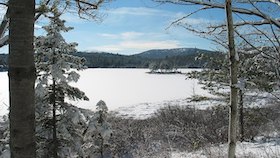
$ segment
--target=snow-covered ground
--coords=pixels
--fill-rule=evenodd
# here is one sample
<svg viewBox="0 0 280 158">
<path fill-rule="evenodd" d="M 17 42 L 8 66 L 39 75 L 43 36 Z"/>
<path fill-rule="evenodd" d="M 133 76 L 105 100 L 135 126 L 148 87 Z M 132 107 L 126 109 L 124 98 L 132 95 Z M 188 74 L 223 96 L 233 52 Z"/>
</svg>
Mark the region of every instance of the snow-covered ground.
<svg viewBox="0 0 280 158">
<path fill-rule="evenodd" d="M 166 75 L 162 74 L 147 74 L 148 69 L 89 69 L 79 72 L 81 76 L 78 83 L 73 83 L 73 85 L 80 88 L 89 97 L 90 101 L 83 101 L 71 102 L 76 106 L 87 109 L 94 110 L 96 103 L 100 100 L 104 100 L 108 106 L 109 110 L 117 113 L 122 116 L 144 119 L 150 116 L 161 107 L 178 105 L 181 106 L 190 106 L 202 109 L 219 104 L 226 104 L 218 100 L 215 96 L 211 95 L 205 90 L 202 89 L 197 80 L 191 79 L 186 79 L 186 76 L 182 74 L 170 74 Z M 7 72 L 0 72 L 0 116 L 8 113 L 9 96 L 8 95 L 8 79 Z M 274 97 L 267 93 L 261 93 L 253 92 L 245 94 L 249 97 L 245 97 L 246 103 L 251 103 L 244 105 L 248 107 L 271 105 L 271 101 L 263 98 L 272 98 Z M 200 102 L 190 102 L 189 98 L 194 95 L 207 96 L 212 98 L 212 99 Z M 180 69 L 184 73 L 192 71 L 194 69 Z M 220 89 L 220 91 L 226 93 L 228 89 Z M 249 102 L 248 99 L 252 99 Z"/>
<path fill-rule="evenodd" d="M 8 113 L 9 98 L 8 83 L 8 76 L 7 72 L 0 72 L 0 116 L 1 116 Z"/>
<path fill-rule="evenodd" d="M 193 95 L 193 94 L 208 95 L 210 94 L 201 88 L 197 80 L 191 79 L 186 80 L 186 76 L 182 74 L 172 74 L 168 75 L 154 74 L 147 74 L 148 69 L 89 69 L 79 72 L 81 76 L 79 82 L 71 84 L 80 88 L 89 97 L 90 101 L 83 101 L 71 102 L 76 106 L 87 109 L 94 110 L 96 103 L 100 100 L 104 100 L 110 110 L 131 109 L 135 108 L 142 109 L 145 114 L 149 109 L 144 105 L 152 106 L 154 107 L 153 111 L 148 112 L 153 112 L 166 102 L 175 102 L 178 100 L 184 101 L 184 99 Z M 8 79 L 7 72 L 0 72 L 0 116 L 8 112 Z M 188 72 L 193 71 L 190 69 L 182 69 L 181 72 Z"/>
<path fill-rule="evenodd" d="M 154 74 L 147 74 L 148 69 L 89 69 L 84 71 L 80 72 L 81 76 L 80 80 L 74 85 L 78 87 L 86 93 L 90 99 L 90 102 L 78 102 L 77 106 L 85 108 L 90 109 L 101 99 L 105 101 L 110 111 L 111 110 L 115 110 L 121 107 L 126 107 L 133 106 L 138 104 L 141 105 L 147 103 L 156 103 L 168 100 L 183 99 L 189 97 L 195 93 L 206 95 L 209 93 L 204 90 L 202 90 L 197 80 L 186 80 L 186 76 L 181 74 L 164 75 Z M 190 71 L 189 69 L 185 69 L 182 71 Z"/>
<path fill-rule="evenodd" d="M 169 100 L 159 102 L 149 103 L 143 103 L 125 107 L 121 107 L 113 111 L 116 115 L 121 116 L 126 118 L 130 118 L 143 119 L 147 118 L 153 115 L 159 108 L 169 106 L 184 106 L 193 107 L 199 109 L 205 109 L 213 106 L 220 105 L 225 105 L 225 103 L 223 101 L 216 98 L 209 98 L 209 100 L 202 101 L 198 102 L 191 102 L 191 98 L 187 98 L 183 99 L 179 99 Z"/>
<path fill-rule="evenodd" d="M 158 102 L 149 102 L 132 105 L 128 106 L 120 107 L 112 111 L 117 115 L 127 118 L 129 118 L 144 119 L 153 116 L 153 115 L 159 108 L 169 106 L 178 106 L 189 107 L 203 110 L 212 107 L 219 105 L 221 105 L 226 106 L 227 102 L 223 99 L 216 96 L 211 95 L 207 94 L 207 99 L 200 101 L 190 101 L 192 100 L 191 96 L 185 98 L 169 100 L 165 100 Z M 252 92 L 251 92 L 246 94 L 244 98 L 244 107 L 265 107 L 273 105 L 275 105 L 275 102 L 276 98 L 272 95 L 268 93 L 260 92 L 262 93 Z M 200 96 L 202 97 L 206 95 L 199 95 Z"/>
<path fill-rule="evenodd" d="M 94 109 L 97 102 L 102 99 L 106 102 L 110 110 L 120 116 L 144 119 L 153 115 L 155 111 L 164 106 L 173 106 L 177 105 L 194 107 L 200 109 L 205 109 L 211 106 L 221 105 L 225 105 L 225 102 L 210 94 L 206 91 L 202 89 L 197 80 L 185 80 L 186 76 L 181 74 L 169 75 L 147 74 L 148 69 L 89 69 L 81 72 L 81 78 L 78 83 L 72 84 L 78 87 L 86 93 L 90 99 L 90 102 L 73 102 L 76 106 L 88 109 Z M 264 142 L 260 141 L 253 143 L 246 142 L 237 144 L 237 157 L 252 157 L 256 158 L 273 157 L 280 157 L 280 140 L 275 139 L 268 142 Z M 173 151 L 170 156 L 173 158 L 211 158 L 226 157 L 227 147 L 226 143 L 218 146 L 210 146 L 204 149 L 192 152 L 179 152 Z M 8 113 L 8 79 L 7 72 L 0 72 L 0 116 Z M 263 98 L 270 98 L 274 97 L 267 93 L 261 93 L 253 92 L 251 93 L 247 93 L 247 97 L 244 99 L 251 99 L 251 101 L 246 101 L 248 107 L 269 105 L 272 101 Z M 190 102 L 190 97 L 194 95 L 207 96 L 211 98 L 200 102 Z M 189 72 L 189 69 L 184 69 L 183 72 Z"/>
<path fill-rule="evenodd" d="M 280 141 L 278 138 L 277 140 L 273 140 L 269 142 L 254 142 L 256 143 L 249 142 L 237 143 L 236 152 L 236 156 L 240 158 L 279 158 L 280 156 Z M 222 158 L 227 157 L 227 144 L 221 144 L 223 145 L 216 146 L 212 146 L 204 148 L 204 149 L 192 152 L 172 152 L 171 157 L 172 158 Z"/>
</svg>

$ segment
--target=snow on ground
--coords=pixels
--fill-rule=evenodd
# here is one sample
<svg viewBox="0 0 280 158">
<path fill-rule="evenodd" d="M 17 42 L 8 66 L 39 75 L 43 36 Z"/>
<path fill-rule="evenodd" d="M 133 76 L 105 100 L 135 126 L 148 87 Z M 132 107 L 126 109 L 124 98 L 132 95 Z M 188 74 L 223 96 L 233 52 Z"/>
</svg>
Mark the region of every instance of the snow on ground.
<svg viewBox="0 0 280 158">
<path fill-rule="evenodd" d="M 8 76 L 7 72 L 1 72 L 0 75 L 0 116 L 5 115 L 3 114 L 7 114 L 8 110 L 9 101 L 8 97 L 9 99 L 8 84 Z"/>
<path fill-rule="evenodd" d="M 129 106 L 121 107 L 113 110 L 112 112 L 116 114 L 117 116 L 121 116 L 126 118 L 130 118 L 143 119 L 150 117 L 159 109 L 163 107 L 170 106 L 178 106 L 185 107 L 185 106 L 203 110 L 212 107 L 219 105 L 227 106 L 225 105 L 227 104 L 224 99 L 221 99 L 216 96 L 214 96 L 206 95 L 208 97 L 206 100 L 198 101 L 191 101 L 191 97 L 171 100 L 167 100 L 159 102 L 149 102 L 137 104 Z M 244 98 L 244 107 L 263 107 L 273 105 L 275 105 L 275 101 L 276 99 L 274 96 L 269 93 L 261 92 L 248 92 Z M 201 95 L 201 97 L 205 96 L 205 95 Z"/>
<path fill-rule="evenodd" d="M 244 102 L 247 103 L 246 107 L 262 107 L 266 106 L 275 105 L 276 102 L 279 102 L 279 99 L 276 97 L 274 96 L 279 96 L 280 92 L 280 91 L 278 91 L 271 93 L 255 91 L 253 92 L 247 92 L 245 98 Z"/>
<path fill-rule="evenodd" d="M 276 158 L 280 157 L 280 140 L 276 139 L 268 142 L 254 142 L 256 143 L 249 142 L 244 142 L 240 143 L 240 142 L 237 143 L 236 152 L 236 156 L 240 158 Z M 222 158 L 226 157 L 227 153 L 227 144 L 221 144 L 223 145 L 207 147 L 201 150 L 196 151 L 192 152 L 172 152 L 171 157 L 172 158 Z"/>
<path fill-rule="evenodd" d="M 198 109 L 205 109 L 214 106 L 227 104 L 222 100 L 220 100 L 201 89 L 201 87 L 196 80 L 185 80 L 185 75 L 153 75 L 144 73 L 148 70 L 142 69 L 137 70 L 135 69 L 89 69 L 81 73 L 81 81 L 75 85 L 86 92 L 93 102 L 89 103 L 77 102 L 76 105 L 88 109 L 94 109 L 95 105 L 94 101 L 104 100 L 115 115 L 131 118 L 144 119 L 151 116 L 160 108 L 166 106 L 185 106 L 194 107 Z M 253 143 L 246 142 L 237 144 L 237 157 L 252 157 L 256 158 L 271 157 L 280 157 L 280 139 L 267 142 L 261 142 L 261 141 Z M 219 146 L 213 146 L 200 150 L 192 152 L 172 152 L 172 158 L 207 158 L 211 157 L 216 158 L 221 157 L 225 157 L 227 150 L 227 144 L 223 144 Z M 273 104 L 273 100 L 265 98 L 273 98 L 272 94 L 264 93 L 251 92 L 246 94 L 245 101 L 246 107 L 265 106 Z M 6 72 L 0 72 L 0 81 L 1 85 L 0 90 L 0 116 L 6 114 L 8 111 L 8 78 Z M 190 98 L 193 94 L 211 97 L 210 99 L 198 102 L 191 102 Z"/>
<path fill-rule="evenodd" d="M 205 90 L 201 89 L 201 85 L 199 85 L 197 80 L 191 79 L 186 80 L 186 76 L 183 74 L 170 74 L 166 75 L 152 74 L 148 74 L 149 69 L 98 69 L 89 69 L 79 72 L 81 76 L 78 83 L 72 83 L 72 85 L 77 87 L 84 91 L 91 101 L 71 101 L 72 104 L 82 108 L 94 110 L 96 103 L 100 100 L 105 101 L 110 111 L 111 110 L 115 110 L 119 108 L 124 109 L 134 107 L 144 110 L 149 108 L 145 105 L 146 103 L 150 106 L 154 106 L 161 105 L 158 103 L 167 101 L 171 102 L 177 99 L 189 97 L 194 94 L 198 94 L 205 95 L 210 94 Z M 7 72 L 0 72 L 0 116 L 8 113 L 9 96 L 8 95 L 8 79 Z M 191 71 L 193 69 L 184 69 L 180 70 L 184 73 Z"/>
<path fill-rule="evenodd" d="M 83 90 L 90 99 L 90 101 L 81 101 L 71 102 L 76 106 L 87 109 L 94 110 L 96 103 L 100 100 L 104 100 L 108 106 L 109 110 L 121 116 L 144 119 L 150 116 L 160 108 L 168 105 L 172 106 L 176 105 L 183 106 L 189 106 L 202 109 L 220 104 L 225 104 L 218 100 L 208 93 L 208 91 L 202 89 L 202 87 L 197 80 L 191 79 L 186 80 L 186 76 L 181 74 L 166 75 L 152 74 L 147 74 L 148 69 L 89 69 L 80 72 L 81 77 L 78 83 L 72 84 Z M 274 98 L 270 93 L 250 92 L 245 95 L 245 107 L 267 106 L 273 103 L 272 99 L 264 99 L 267 98 Z M 7 72 L 0 72 L 0 116 L 8 113 L 9 96 L 8 95 L 8 79 Z M 211 97 L 212 99 L 199 102 L 190 102 L 189 98 L 194 95 L 198 95 Z M 224 93 L 230 92 L 228 88 L 222 88 L 218 91 Z M 192 71 L 194 69 L 179 69 L 184 73 Z"/>
<path fill-rule="evenodd" d="M 184 107 L 186 106 L 195 108 L 200 109 L 205 109 L 214 106 L 221 105 L 225 105 L 225 103 L 221 100 L 216 99 L 218 98 L 209 98 L 208 100 L 196 102 L 191 102 L 191 99 L 189 98 L 185 99 L 183 99 L 169 100 L 160 102 L 152 103 L 145 103 L 137 104 L 130 106 L 125 107 L 121 107 L 117 109 L 112 111 L 115 115 L 123 117 L 128 118 L 145 119 L 152 116 L 157 110 L 163 107 L 170 106 L 179 106 Z"/>
</svg>

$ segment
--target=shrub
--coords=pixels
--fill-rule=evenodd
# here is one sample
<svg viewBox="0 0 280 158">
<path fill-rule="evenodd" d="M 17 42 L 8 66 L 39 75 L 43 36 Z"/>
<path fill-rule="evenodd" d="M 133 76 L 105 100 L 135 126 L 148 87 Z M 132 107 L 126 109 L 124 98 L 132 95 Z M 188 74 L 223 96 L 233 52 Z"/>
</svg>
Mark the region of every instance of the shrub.
<svg viewBox="0 0 280 158">
<path fill-rule="evenodd" d="M 109 120 L 112 126 L 113 132 L 113 136 L 111 140 L 113 154 L 116 157 L 124 158 L 137 157 L 170 157 L 171 151 L 189 151 L 204 148 L 210 145 L 225 143 L 227 142 L 228 128 L 228 106 L 217 106 L 204 110 L 186 107 L 172 106 L 167 106 L 157 111 L 153 117 L 142 120 L 140 120 L 129 118 L 123 118 L 115 116 L 111 116 Z M 270 133 L 275 130 L 280 119 L 278 115 L 279 108 L 266 107 L 268 108 L 247 108 L 244 110 L 245 134 L 245 140 L 251 140 L 265 132 Z M 267 126 L 274 126 L 268 129 Z"/>
</svg>

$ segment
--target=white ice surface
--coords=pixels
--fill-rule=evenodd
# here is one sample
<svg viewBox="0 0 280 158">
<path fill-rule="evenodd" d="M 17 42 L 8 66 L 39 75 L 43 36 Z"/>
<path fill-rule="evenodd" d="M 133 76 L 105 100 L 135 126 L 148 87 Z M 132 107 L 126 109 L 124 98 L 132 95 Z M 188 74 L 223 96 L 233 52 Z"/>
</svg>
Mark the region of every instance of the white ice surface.
<svg viewBox="0 0 280 158">
<path fill-rule="evenodd" d="M 148 74 L 149 69 L 98 69 L 89 69 L 79 72 L 81 76 L 78 83 L 71 83 L 72 85 L 77 87 L 84 91 L 91 101 L 81 101 L 71 102 L 75 105 L 82 108 L 94 110 L 96 103 L 100 100 L 104 100 L 111 111 L 128 108 L 130 109 L 135 108 L 134 110 L 138 113 L 154 112 L 154 110 L 159 108 L 163 104 L 172 100 L 176 101 L 181 100 L 181 101 L 195 94 L 204 95 L 209 95 L 208 92 L 202 89 L 197 80 L 191 79 L 186 80 L 186 76 L 183 74 Z M 8 79 L 7 72 L 0 72 L 0 115 L 7 114 L 8 112 L 9 99 L 8 92 Z M 191 69 L 182 69 L 181 72 L 187 72 L 192 71 Z M 152 111 L 143 105 L 148 105 L 154 108 Z M 139 110 L 146 110 L 144 111 L 137 111 Z"/>
</svg>

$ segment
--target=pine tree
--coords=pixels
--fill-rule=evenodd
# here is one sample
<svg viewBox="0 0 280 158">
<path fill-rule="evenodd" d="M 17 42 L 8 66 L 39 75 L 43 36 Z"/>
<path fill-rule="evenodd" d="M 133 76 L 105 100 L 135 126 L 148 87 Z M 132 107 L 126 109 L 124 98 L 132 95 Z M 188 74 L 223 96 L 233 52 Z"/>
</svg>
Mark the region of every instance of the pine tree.
<svg viewBox="0 0 280 158">
<path fill-rule="evenodd" d="M 50 24 L 42 28 L 47 32 L 46 36 L 40 36 L 35 39 L 35 44 L 37 76 L 38 74 L 36 90 L 37 99 L 36 110 L 36 119 L 38 123 L 36 128 L 37 132 L 38 150 L 37 148 L 38 157 L 73 157 L 74 153 L 79 154 L 74 145 L 70 145 L 75 137 L 81 133 L 80 128 L 75 128 L 75 123 L 81 126 L 85 126 L 85 120 L 83 120 L 83 115 L 79 115 L 79 111 L 78 108 L 66 102 L 67 100 L 88 100 L 85 93 L 76 88 L 68 84 L 71 82 L 77 82 L 79 78 L 78 70 L 82 70 L 86 68 L 84 65 L 86 59 L 78 57 L 72 55 L 72 53 L 76 52 L 76 43 L 67 43 L 62 36 L 60 32 L 67 32 L 73 28 L 65 26 L 65 21 L 60 19 L 60 13 L 54 8 L 50 17 Z M 77 121 L 75 114 L 78 114 L 79 117 Z M 78 124 L 79 121 L 83 123 Z"/>
<path fill-rule="evenodd" d="M 5 115 L 1 118 L 0 119 L 0 158 L 2 158 L 11 157 L 9 143 L 10 137 L 9 124 L 9 120 L 7 115 Z"/>
<path fill-rule="evenodd" d="M 108 109 L 105 102 L 101 100 L 97 103 L 96 111 L 93 116 L 89 119 L 89 123 L 87 128 L 84 133 L 84 138 L 85 142 L 83 146 L 87 156 L 91 156 L 101 158 L 106 158 L 110 157 L 109 148 L 110 146 L 109 141 L 111 137 L 112 133 L 111 126 L 107 121 Z"/>
</svg>

